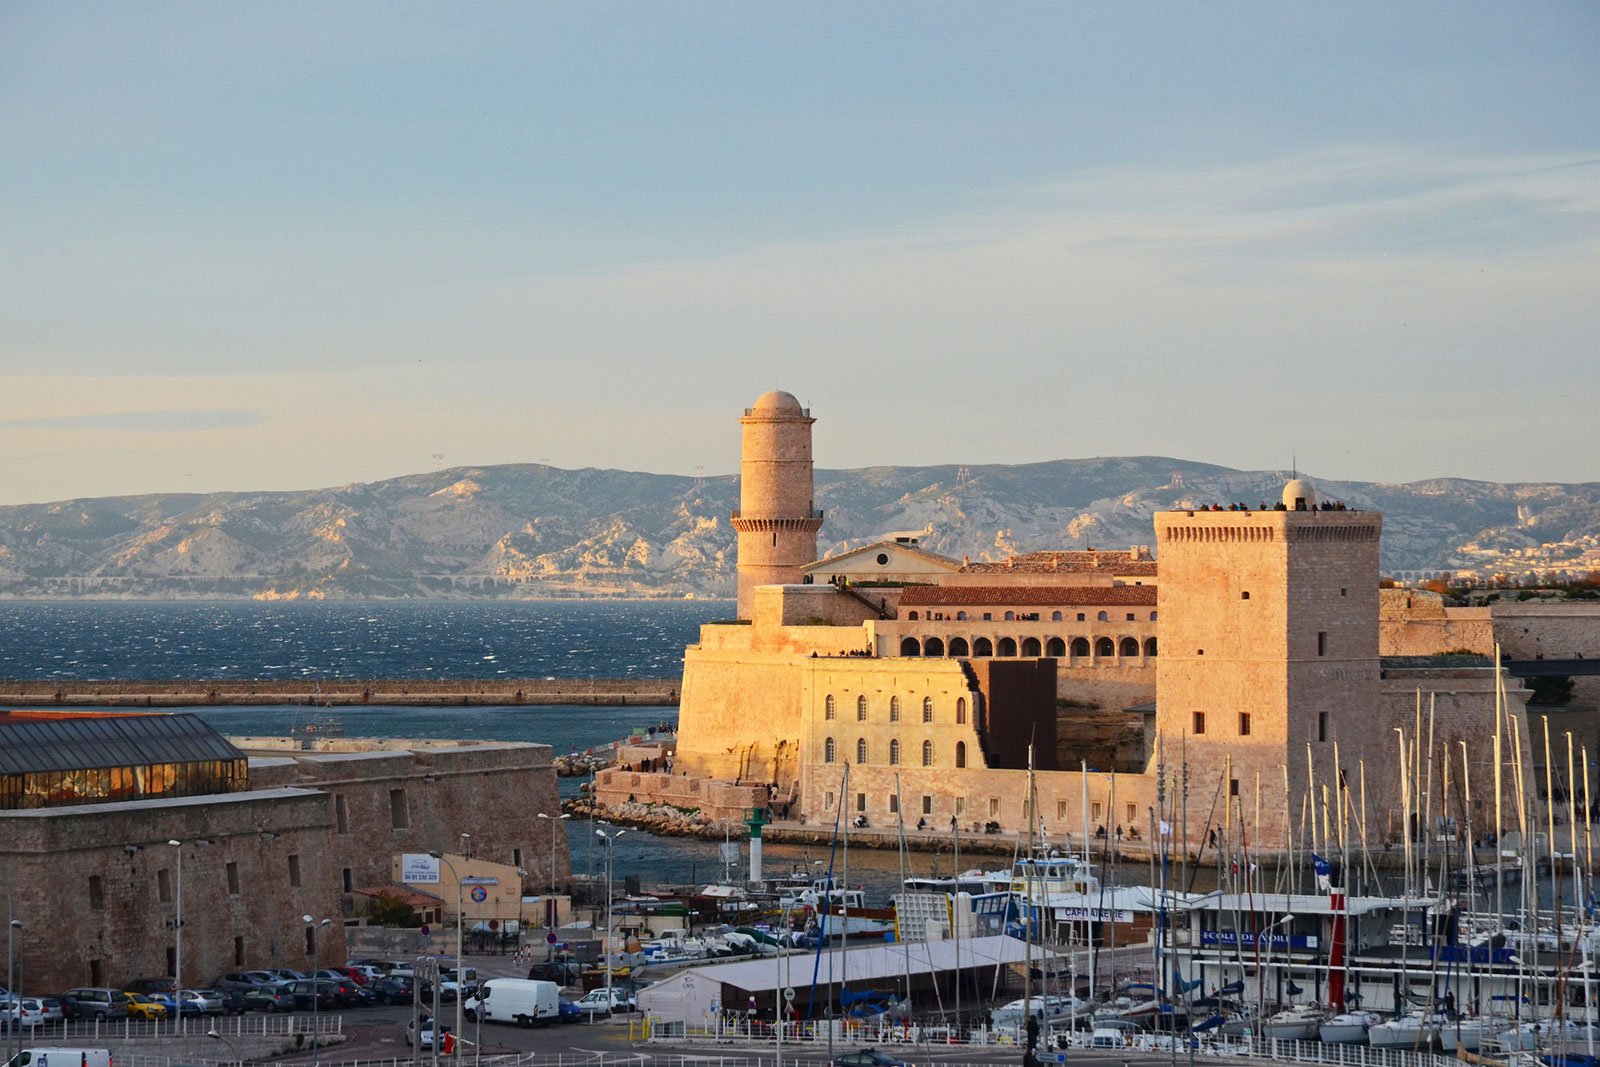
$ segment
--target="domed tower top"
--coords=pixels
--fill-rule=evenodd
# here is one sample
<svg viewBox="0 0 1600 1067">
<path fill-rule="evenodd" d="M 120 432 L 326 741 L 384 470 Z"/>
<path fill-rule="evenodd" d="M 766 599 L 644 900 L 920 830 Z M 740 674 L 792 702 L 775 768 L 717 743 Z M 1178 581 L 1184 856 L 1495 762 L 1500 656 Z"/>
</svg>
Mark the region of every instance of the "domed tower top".
<svg viewBox="0 0 1600 1067">
<path fill-rule="evenodd" d="M 747 410 L 746 415 L 763 415 L 771 417 L 803 417 L 807 414 L 796 397 L 786 391 L 772 390 L 759 397 L 751 408 Z"/>
<path fill-rule="evenodd" d="M 1282 504 L 1289 510 L 1315 510 L 1318 502 L 1316 491 L 1312 483 L 1308 479 L 1296 478 L 1289 481 L 1284 488 L 1282 495 Z"/>
</svg>

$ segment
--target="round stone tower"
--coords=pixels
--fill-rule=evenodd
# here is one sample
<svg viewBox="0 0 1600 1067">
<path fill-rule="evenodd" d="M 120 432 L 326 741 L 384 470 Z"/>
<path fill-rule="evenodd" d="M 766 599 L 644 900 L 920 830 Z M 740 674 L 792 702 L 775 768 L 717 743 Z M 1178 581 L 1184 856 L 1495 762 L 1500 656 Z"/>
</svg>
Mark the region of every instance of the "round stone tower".
<svg viewBox="0 0 1600 1067">
<path fill-rule="evenodd" d="M 816 559 L 817 537 L 824 516 L 814 507 L 811 426 L 815 421 L 792 394 L 774 390 L 763 395 L 742 416 L 741 507 L 732 516 L 732 525 L 738 535 L 738 618 L 748 619 L 752 616 L 754 588 L 761 585 L 800 583 L 803 566 Z"/>
</svg>

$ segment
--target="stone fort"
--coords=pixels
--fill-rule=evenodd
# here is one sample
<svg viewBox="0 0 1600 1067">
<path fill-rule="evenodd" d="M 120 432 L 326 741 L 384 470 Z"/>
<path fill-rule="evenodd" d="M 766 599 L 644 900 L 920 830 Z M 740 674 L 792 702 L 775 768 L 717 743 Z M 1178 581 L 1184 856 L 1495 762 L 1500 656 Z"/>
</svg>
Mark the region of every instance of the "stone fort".
<svg viewBox="0 0 1600 1067">
<path fill-rule="evenodd" d="M 678 744 L 668 772 L 618 768 L 599 775 L 595 796 L 603 804 L 664 802 L 732 821 L 770 805 L 781 820 L 830 826 L 843 815 L 876 826 L 1035 828 L 1054 842 L 1099 826 L 1146 836 L 1161 820 L 1156 794 L 1187 790 L 1190 840 L 1223 823 L 1266 850 L 1300 843 L 1309 827 L 1340 815 L 1374 846 L 1401 833 L 1403 776 L 1423 752 L 1458 761 L 1453 778 L 1490 782 L 1497 721 L 1510 759 L 1513 733 L 1525 764 L 1534 749 L 1521 682 L 1497 675 L 1491 656 L 1502 629 L 1527 628 L 1520 641 L 1595 642 L 1597 619 L 1484 618 L 1379 587 L 1383 516 L 1320 500 L 1310 481 L 1294 479 L 1266 510 L 1239 504 L 1167 511 L 1155 515 L 1152 548 L 1035 552 L 996 562 L 958 561 L 925 551 L 907 534 L 816 560 L 822 515 L 812 493 L 812 415 L 788 392 L 768 392 L 743 413 L 741 509 L 731 517 L 738 536 L 738 619 L 704 626 L 685 653 Z M 1125 743 L 1106 747 L 1107 727 Z M 1032 759 L 1035 800 L 1026 788 Z M 1477 798 L 1474 820 L 1491 806 Z"/>
</svg>

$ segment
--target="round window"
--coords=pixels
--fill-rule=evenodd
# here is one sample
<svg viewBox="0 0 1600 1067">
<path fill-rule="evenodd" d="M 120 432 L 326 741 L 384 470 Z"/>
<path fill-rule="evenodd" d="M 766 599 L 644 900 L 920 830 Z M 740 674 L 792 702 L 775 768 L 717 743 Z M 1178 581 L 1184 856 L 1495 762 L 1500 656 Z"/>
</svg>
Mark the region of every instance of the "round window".
<svg viewBox="0 0 1600 1067">
<path fill-rule="evenodd" d="M 878 565 L 883 566 L 887 565 L 889 561 L 888 555 L 884 553 L 879 553 L 876 558 Z"/>
</svg>

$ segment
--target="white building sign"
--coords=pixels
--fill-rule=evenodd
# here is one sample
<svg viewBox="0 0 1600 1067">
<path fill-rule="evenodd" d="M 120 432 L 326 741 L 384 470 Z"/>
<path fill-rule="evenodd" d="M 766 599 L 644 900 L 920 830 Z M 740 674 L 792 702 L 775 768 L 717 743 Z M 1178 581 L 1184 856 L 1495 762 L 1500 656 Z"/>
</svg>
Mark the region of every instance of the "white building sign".
<svg viewBox="0 0 1600 1067">
<path fill-rule="evenodd" d="M 441 861 L 425 853 L 419 854 L 408 853 L 401 856 L 401 882 L 408 884 L 440 884 Z"/>
</svg>

